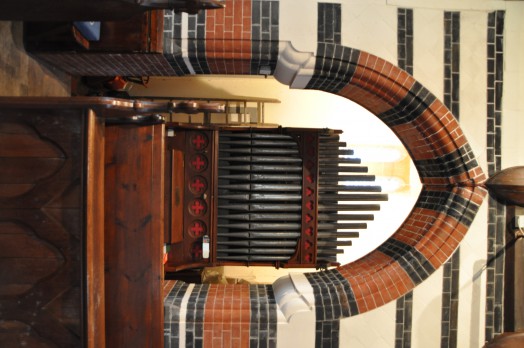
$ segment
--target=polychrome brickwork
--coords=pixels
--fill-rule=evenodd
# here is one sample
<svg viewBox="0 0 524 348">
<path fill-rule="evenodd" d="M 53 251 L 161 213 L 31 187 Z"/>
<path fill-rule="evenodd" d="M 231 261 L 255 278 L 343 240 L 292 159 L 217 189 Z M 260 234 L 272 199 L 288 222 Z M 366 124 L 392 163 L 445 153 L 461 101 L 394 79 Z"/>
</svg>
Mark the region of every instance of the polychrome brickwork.
<svg viewBox="0 0 524 348">
<path fill-rule="evenodd" d="M 487 148 L 488 175 L 492 175 L 502 169 L 502 155 L 501 151 L 502 143 L 502 102 L 504 59 L 504 35 L 505 11 L 495 11 L 488 14 L 487 23 Z M 486 257 L 491 261 L 487 267 L 486 312 L 485 337 L 488 341 L 504 331 L 503 322 L 504 295 L 503 285 L 504 275 L 505 233 L 505 207 L 490 197 L 489 201 L 488 230 L 488 249 Z"/>
<path fill-rule="evenodd" d="M 279 1 L 271 0 L 253 0 L 251 5 L 252 9 L 252 37 L 251 60 L 251 65 L 250 74 L 260 74 L 263 67 L 270 75 L 274 72 L 278 59 L 279 29 L 280 12 L 279 9 L 280 6 Z"/>
<path fill-rule="evenodd" d="M 481 186 L 485 177 L 457 120 L 449 109 L 409 73 L 386 61 L 369 53 L 343 45 L 339 26 L 340 4 L 318 4 L 318 30 L 317 43 L 312 72 L 305 88 L 330 92 L 357 102 L 372 112 L 394 131 L 407 148 L 416 166 L 424 187 L 412 212 L 395 234 L 373 252 L 356 261 L 333 270 L 305 275 L 312 289 L 315 315 L 315 344 L 322 346 L 339 346 L 339 319 L 374 309 L 407 294 L 446 262 L 462 240 L 481 204 L 486 193 Z M 266 58 L 272 72 L 278 61 L 274 48 L 278 43 L 278 29 L 254 39 L 254 23 L 260 23 L 261 28 L 265 25 L 279 25 L 278 8 L 275 1 L 228 1 L 230 11 L 205 17 L 206 27 L 205 38 L 196 38 L 206 42 L 201 51 L 194 53 L 187 49 L 185 63 L 204 58 L 213 73 L 258 74 L 262 64 L 259 58 L 253 59 L 254 52 L 267 51 Z M 265 326 L 267 312 L 253 311 L 254 306 L 273 307 L 271 293 L 249 300 L 251 316 L 227 314 L 232 305 L 208 298 L 204 311 L 204 345 L 213 346 L 233 341 L 233 332 L 242 334 L 234 338 L 244 346 L 253 346 L 257 342 L 265 342 L 274 346 L 277 328 Z M 253 22 L 254 13 L 265 13 L 254 9 L 254 4 L 269 7 L 270 19 Z M 223 22 L 236 23 L 231 30 L 217 31 L 216 26 Z M 224 285 L 223 297 L 230 291 L 236 291 L 234 286 Z M 223 325 L 231 322 L 238 330 L 224 330 Z M 249 21 L 249 12 L 252 21 L 250 34 L 244 24 Z M 245 286 L 245 291 L 253 294 L 255 286 Z M 410 21 L 409 12 L 402 12 L 403 20 Z M 238 301 L 246 294 L 235 297 L 233 301 L 239 309 Z M 305 75 L 297 64 L 295 73 Z M 406 64 L 411 61 L 406 55 Z"/>
<path fill-rule="evenodd" d="M 413 49 L 413 9 L 401 8 L 397 8 L 397 56 L 398 66 L 413 76 L 413 58 L 414 54 Z M 402 347 L 411 346 L 412 317 L 413 307 L 413 291 L 410 291 L 396 301 L 395 336 L 395 347 Z"/>
<path fill-rule="evenodd" d="M 251 325 L 251 309 L 250 290 L 248 285 L 233 285 L 229 286 L 221 285 L 210 285 L 207 302 L 204 311 L 204 347 L 211 347 L 234 346 L 249 346 Z"/>
<path fill-rule="evenodd" d="M 449 12 L 445 11 L 443 16 L 444 24 L 444 88 L 443 99 L 444 103 L 450 110 L 458 120 L 460 112 L 460 12 Z M 441 325 L 441 346 L 452 348 L 457 347 L 458 323 L 459 290 L 460 274 L 460 245 L 455 251 L 450 259 L 445 263 L 443 267 Z M 475 163 L 473 159 L 470 154 L 471 163 Z"/>
<path fill-rule="evenodd" d="M 182 318 L 181 305 L 185 295 L 188 290 L 188 284 L 177 282 L 171 289 L 167 296 L 164 294 L 164 343 L 166 347 L 176 347 L 180 345 L 180 323 Z"/>
<path fill-rule="evenodd" d="M 416 206 L 396 233 L 378 249 L 358 261 L 328 272 L 306 276 L 312 288 L 315 316 L 316 343 L 336 345 L 339 336 L 327 335 L 327 330 L 338 331 L 337 318 L 324 315 L 332 305 L 325 297 L 328 293 L 345 295 L 352 310 L 341 316 L 359 314 L 400 298 L 440 267 L 451 257 L 467 231 L 486 193 L 481 185 L 486 178 L 457 119 L 464 101 L 460 100 L 460 51 L 464 12 L 471 17 L 470 11 L 447 12 L 439 8 L 392 11 L 397 27 L 397 42 L 392 46 L 399 59 L 388 62 L 352 42 L 373 41 L 368 47 L 384 45 L 380 40 L 351 40 L 351 36 L 369 28 L 366 23 L 382 24 L 381 20 L 394 5 L 385 10 L 376 2 L 342 1 L 332 2 L 304 0 L 299 4 L 313 10 L 308 13 L 281 13 L 285 3 L 275 0 L 227 0 L 225 10 L 209 11 L 196 15 L 165 13 L 163 54 L 126 53 L 122 54 L 62 53 L 40 54 L 39 58 L 73 75 L 179 76 L 191 74 L 272 74 L 294 87 L 322 90 L 355 101 L 373 113 L 388 125 L 404 144 L 413 159 L 423 184 L 423 190 Z M 258 338 L 263 342 L 274 342 L 274 328 L 252 324 L 259 314 L 252 316 L 252 305 L 274 306 L 264 299 L 267 294 L 251 297 L 250 286 L 199 287 L 191 284 L 176 283 L 166 304 L 166 334 L 171 346 L 186 346 L 185 326 L 189 317 L 194 322 L 192 343 L 198 344 L 203 331 L 203 345 L 210 346 L 240 341 L 240 346 L 248 346 Z M 505 11 L 486 12 L 484 6 L 480 12 L 485 12 L 486 43 L 487 67 L 487 100 L 486 115 L 478 114 L 479 122 L 487 122 L 487 171 L 490 176 L 501 169 L 502 109 Z M 504 208 L 491 199 L 489 203 L 486 267 L 485 339 L 489 340 L 503 330 L 503 288 Z M 416 58 L 409 53 L 417 43 L 417 33 L 411 26 L 435 13 L 444 21 L 442 30 L 431 34 L 445 35 L 443 48 L 433 55 L 445 57 L 443 103 L 417 79 Z M 314 21 L 298 24 L 317 29 L 310 39 L 314 52 L 292 52 L 284 59 L 285 50 L 294 44 L 282 35 L 287 20 L 301 15 Z M 400 331 L 407 337 L 396 335 L 399 345 L 409 345 L 409 324 Z M 188 303 L 194 291 L 201 304 L 193 308 Z M 236 329 L 224 330 L 224 312 L 231 325 Z M 354 20 L 353 32 L 345 30 L 348 20 Z M 236 294 L 233 300 L 220 301 L 232 292 Z M 446 333 L 443 326 L 442 334 L 453 342 L 450 331 Z M 451 275 L 456 268 L 452 262 L 447 275 Z M 404 314 L 409 313 L 408 306 L 403 305 Z M 202 332 L 196 321 L 203 321 Z M 303 35 L 300 28 L 293 35 Z M 380 9 L 371 13 L 365 9 Z"/>
<path fill-rule="evenodd" d="M 168 63 L 176 74 L 178 76 L 190 74 L 191 72 L 185 63 L 181 53 L 182 47 L 182 14 L 171 11 L 164 11 L 163 47 L 163 54 Z"/>
<path fill-rule="evenodd" d="M 164 341 L 166 347 L 177 347 L 181 346 L 196 347 L 212 347 L 216 348 L 229 347 L 275 347 L 277 330 L 277 310 L 272 285 L 251 285 L 243 284 L 229 285 L 213 284 L 209 285 L 195 284 L 189 284 L 178 281 L 174 285 L 164 301 L 165 318 L 164 325 Z"/>
<path fill-rule="evenodd" d="M 402 8 L 398 8 L 397 13 L 397 54 L 398 66 L 413 76 L 413 9 Z"/>
<path fill-rule="evenodd" d="M 340 329 L 339 319 L 345 317 L 357 314 L 358 310 L 356 302 L 349 283 L 339 272 L 332 271 L 305 274 L 310 283 L 314 293 L 315 301 L 315 314 L 316 318 L 315 327 L 315 347 L 338 347 L 339 343 L 339 327 Z"/>
<path fill-rule="evenodd" d="M 224 10 L 202 12 L 193 15 L 183 14 L 177 14 L 172 11 L 165 11 L 164 34 L 164 55 L 178 75 L 183 75 L 188 73 L 197 74 L 228 74 L 253 75 L 262 74 L 271 75 L 274 71 L 278 59 L 279 27 L 279 1 L 239 0 L 228 0 Z"/>
</svg>

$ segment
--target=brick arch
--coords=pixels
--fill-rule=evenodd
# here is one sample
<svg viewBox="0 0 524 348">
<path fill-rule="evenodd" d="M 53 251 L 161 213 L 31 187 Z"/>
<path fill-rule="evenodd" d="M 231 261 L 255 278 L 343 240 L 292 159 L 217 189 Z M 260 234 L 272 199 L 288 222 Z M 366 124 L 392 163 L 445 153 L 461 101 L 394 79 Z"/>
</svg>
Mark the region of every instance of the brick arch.
<svg viewBox="0 0 524 348">
<path fill-rule="evenodd" d="M 485 191 L 482 187 L 485 177 L 457 120 L 442 102 L 404 70 L 372 54 L 340 45 L 334 45 L 324 52 L 332 52 L 329 56 L 317 54 L 313 59 L 315 67 L 307 82 L 297 80 L 306 78 L 308 66 L 314 65 L 292 48 L 290 44 L 281 45 L 281 58 L 275 68 L 276 78 L 292 86 L 329 92 L 349 99 L 363 106 L 385 123 L 398 137 L 407 149 L 418 171 L 423 187 L 415 206 L 405 221 L 391 237 L 374 251 L 359 260 L 329 271 L 325 275 L 311 274 L 306 275 L 312 284 L 346 299 L 340 302 L 340 312 L 348 316 L 370 310 L 402 296 L 428 277 L 450 257 L 464 236 L 485 196 Z M 342 311 L 345 303 L 349 304 L 348 311 Z M 279 77 L 279 73 L 292 78 Z M 321 320 L 334 320 L 336 317 Z"/>
<path fill-rule="evenodd" d="M 305 54 L 293 50 L 291 43 L 279 43 L 280 50 L 277 61 L 254 64 L 240 52 L 227 52 L 223 49 L 232 45 L 211 45 L 214 51 L 206 50 L 206 56 L 212 56 L 213 67 L 208 72 L 222 74 L 236 70 L 225 67 L 239 66 L 244 68 L 250 64 L 252 70 L 249 74 L 256 74 L 261 65 L 268 64 L 275 78 L 295 88 L 315 89 L 332 93 L 349 99 L 365 107 L 385 123 L 401 140 L 413 159 L 423 186 L 421 193 L 411 213 L 397 231 L 384 243 L 371 253 L 356 261 L 325 272 L 306 274 L 311 284 L 331 293 L 336 293 L 340 301 L 340 311 L 334 311 L 332 315 L 350 316 L 370 310 L 402 296 L 428 277 L 450 257 L 466 233 L 486 193 L 482 186 L 485 176 L 477 162 L 471 148 L 456 119 L 441 101 L 406 72 L 389 62 L 365 52 L 342 46 L 335 47 L 329 52 L 340 52 L 339 56 L 329 56 Z M 335 320 L 341 317 L 326 317 L 319 320 Z M 215 304 L 212 311 L 218 311 L 223 308 Z M 237 287 L 230 286 L 231 290 L 239 291 Z"/>
<path fill-rule="evenodd" d="M 456 119 L 442 102 L 406 72 L 394 65 L 374 55 L 347 47 L 334 45 L 331 56 L 315 56 L 315 71 L 306 87 L 330 92 L 349 99 L 363 106 L 384 122 L 398 137 L 407 149 L 418 171 L 423 187 L 413 210 L 396 232 L 384 243 L 371 253 L 355 262 L 341 266 L 328 276 L 308 275 L 312 284 L 322 282 L 321 287 L 328 288 L 347 299 L 350 310 L 346 315 L 354 315 L 377 307 L 402 296 L 428 277 L 450 257 L 464 236 L 485 196 L 485 191 L 482 187 L 485 177 L 474 156 L 473 152 Z M 332 279 L 339 279 L 337 284 L 332 284 Z"/>
<path fill-rule="evenodd" d="M 320 310 L 326 302 L 315 300 L 316 321 L 333 321 L 373 309 L 402 296 L 426 279 L 450 257 L 466 233 L 486 194 L 483 186 L 486 177 L 476 160 L 472 150 L 456 119 L 440 100 L 402 69 L 372 54 L 341 45 L 326 45 L 315 54 L 295 51 L 292 42 L 276 41 L 261 41 L 245 33 L 240 25 L 238 30 L 234 27 L 231 34 L 209 29 L 204 38 L 189 39 L 187 43 L 188 50 L 179 55 L 166 55 L 176 73 L 234 74 L 255 75 L 267 70 L 277 79 L 293 88 L 314 89 L 332 93 L 351 100 L 363 106 L 384 122 L 402 141 L 414 162 L 423 186 L 421 193 L 412 211 L 396 232 L 373 252 L 356 261 L 325 272 L 310 273 L 305 276 L 316 293 L 329 295 L 329 310 Z M 226 312 L 232 319 L 232 331 L 253 335 L 254 327 L 262 327 L 260 323 L 270 324 L 275 318 L 259 318 L 258 326 L 253 326 L 253 320 L 243 303 L 250 303 L 247 308 L 274 308 L 273 288 L 277 293 L 283 291 L 285 281 L 278 280 L 272 286 L 240 285 L 219 285 L 195 286 L 199 294 L 205 293 L 206 299 L 204 325 L 211 327 L 210 332 L 214 332 L 218 320 L 213 313 L 220 313 L 220 319 Z M 206 13 L 206 25 L 221 22 L 219 12 Z M 216 297 L 227 297 L 228 301 L 215 301 Z M 251 1 L 237 2 L 245 7 Z M 280 297 L 293 298 L 289 293 Z M 288 319 L 293 314 L 283 313 Z M 293 307 L 281 304 L 280 308 Z M 186 285 L 178 285 L 181 290 Z"/>
</svg>

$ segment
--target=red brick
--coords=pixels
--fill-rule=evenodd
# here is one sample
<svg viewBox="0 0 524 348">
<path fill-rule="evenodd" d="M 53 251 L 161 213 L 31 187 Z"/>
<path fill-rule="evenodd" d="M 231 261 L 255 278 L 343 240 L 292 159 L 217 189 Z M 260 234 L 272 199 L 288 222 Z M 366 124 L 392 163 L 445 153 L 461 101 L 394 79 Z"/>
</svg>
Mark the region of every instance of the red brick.
<svg viewBox="0 0 524 348">
<path fill-rule="evenodd" d="M 208 347 L 212 347 L 213 339 L 212 331 L 210 330 L 204 330 L 203 341 L 204 339 L 204 348 Z"/>
<path fill-rule="evenodd" d="M 216 34 L 217 36 L 221 36 L 221 34 L 223 31 L 223 26 L 225 22 L 225 18 L 224 15 L 217 14 L 217 15 L 215 18 L 215 22 Z M 222 26 L 220 31 L 218 25 Z"/>
</svg>

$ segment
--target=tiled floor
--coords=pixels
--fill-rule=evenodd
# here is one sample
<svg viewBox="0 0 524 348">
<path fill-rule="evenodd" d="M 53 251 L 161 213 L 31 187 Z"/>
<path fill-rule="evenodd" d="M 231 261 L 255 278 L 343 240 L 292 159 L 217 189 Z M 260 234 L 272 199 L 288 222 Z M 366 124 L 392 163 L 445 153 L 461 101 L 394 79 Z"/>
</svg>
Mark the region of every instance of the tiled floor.
<svg viewBox="0 0 524 348">
<path fill-rule="evenodd" d="M 27 54 L 24 49 L 23 44 L 23 24 L 19 22 L 0 21 L 0 96 L 67 96 L 71 95 L 71 78 L 66 74 L 54 68 L 45 66 Z"/>
</svg>

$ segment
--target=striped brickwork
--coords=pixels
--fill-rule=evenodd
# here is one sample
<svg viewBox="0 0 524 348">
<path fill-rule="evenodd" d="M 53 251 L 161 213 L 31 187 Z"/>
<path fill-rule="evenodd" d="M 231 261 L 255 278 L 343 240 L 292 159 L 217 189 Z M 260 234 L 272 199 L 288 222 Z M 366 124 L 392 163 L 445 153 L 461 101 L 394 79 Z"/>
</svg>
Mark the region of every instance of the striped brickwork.
<svg viewBox="0 0 524 348">
<path fill-rule="evenodd" d="M 236 285 L 232 286 L 218 285 L 211 285 L 208 294 L 208 299 L 204 312 L 204 333 L 205 343 L 204 347 L 217 347 L 234 346 L 245 347 L 249 346 L 251 313 L 249 285 Z"/>
<path fill-rule="evenodd" d="M 348 317 L 358 313 L 356 302 L 352 292 L 351 287 L 347 280 L 343 278 L 339 272 L 334 271 L 332 272 L 324 272 L 305 274 L 313 289 L 315 304 L 315 315 L 316 319 L 315 326 L 315 347 L 339 347 L 340 322 L 340 318 Z"/>
<path fill-rule="evenodd" d="M 396 304 L 395 327 L 395 348 L 407 347 L 411 347 L 412 335 L 413 317 L 412 319 L 413 303 L 413 291 L 410 291 L 405 295 L 398 299 Z"/>
<path fill-rule="evenodd" d="M 187 46 L 188 58 L 186 62 L 188 61 L 187 66 L 191 69 L 192 73 L 201 74 L 208 74 L 212 73 L 207 61 L 205 51 L 205 42 L 202 38 L 204 35 L 207 25 L 207 17 L 206 12 L 201 12 L 197 14 L 187 16 Z"/>
<path fill-rule="evenodd" d="M 272 286 L 270 285 L 251 285 L 249 289 L 250 293 L 251 314 L 250 321 L 250 347 L 276 347 L 277 327 L 277 311 L 275 298 Z"/>
<path fill-rule="evenodd" d="M 491 176 L 502 169 L 502 99 L 504 62 L 503 58 L 504 50 L 504 31 L 505 11 L 495 11 L 488 14 L 487 25 L 487 130 L 487 156 L 488 174 Z M 487 272 L 485 338 L 487 342 L 504 331 L 503 323 L 504 311 L 504 259 L 506 242 L 505 237 L 505 207 L 490 196 L 489 200 L 488 229 Z"/>
<path fill-rule="evenodd" d="M 407 72 L 413 75 L 413 41 L 414 37 L 413 30 L 413 9 L 399 8 L 397 11 L 397 54 L 398 66 Z"/>
<path fill-rule="evenodd" d="M 166 10 L 164 13 L 163 45 L 163 54 L 165 58 L 169 63 L 176 75 L 181 76 L 192 73 L 191 72 L 186 65 L 182 56 L 182 14 Z"/>
<path fill-rule="evenodd" d="M 227 0 L 223 10 L 202 12 L 193 15 L 181 14 L 175 14 L 171 11 L 166 11 L 164 26 L 164 54 L 174 70 L 180 75 L 189 73 L 196 74 L 203 74 L 270 75 L 274 73 L 278 57 L 279 31 L 279 1 L 273 0 Z"/>
<path fill-rule="evenodd" d="M 397 56 L 398 66 L 410 74 L 413 75 L 413 9 L 399 8 L 397 11 Z M 413 299 L 413 292 L 411 291 L 397 300 L 396 306 L 395 335 L 395 347 L 398 348 L 411 346 Z"/>
<path fill-rule="evenodd" d="M 432 185 L 469 185 L 474 186 L 478 183 L 484 181 L 485 177 L 475 158 L 469 145 L 456 119 L 444 104 L 406 72 L 377 57 L 365 52 L 359 52 L 355 70 L 350 80 L 337 94 L 358 102 L 376 115 L 393 130 L 408 150 L 416 166 L 423 184 Z"/>
<path fill-rule="evenodd" d="M 458 120 L 460 111 L 460 12 L 444 12 L 444 89 L 443 98 L 444 103 Z M 460 247 L 457 247 L 451 258 L 443 265 L 443 277 L 441 321 L 441 347 L 457 348 L 458 322 L 459 290 L 460 274 Z"/>
<path fill-rule="evenodd" d="M 275 347 L 277 332 L 277 310 L 272 285 L 257 285 L 237 284 L 233 285 L 211 284 L 188 284 L 179 281 L 174 283 L 164 301 L 165 320 L 164 325 L 164 339 L 166 347 L 206 347 L 211 348 L 234 347 Z"/>
<path fill-rule="evenodd" d="M 452 256 L 471 224 L 486 194 L 482 187 L 485 177 L 456 118 L 448 107 L 405 70 L 372 54 L 343 45 L 337 32 L 339 25 L 340 4 L 320 3 L 317 8 L 319 30 L 313 68 L 306 88 L 330 92 L 354 101 L 368 109 L 392 129 L 408 150 L 418 171 L 423 187 L 415 207 L 397 231 L 384 243 L 371 253 L 356 261 L 333 270 L 305 275 L 312 290 L 315 319 L 315 345 L 320 346 L 339 346 L 340 319 L 369 311 L 409 294 L 402 301 L 411 302 L 411 290 L 426 279 Z M 244 20 L 228 34 L 215 28 L 219 20 L 226 22 L 226 13 L 206 14 L 205 48 L 193 57 L 185 57 L 186 65 L 198 56 L 198 60 L 204 60 L 212 73 L 229 74 L 258 74 L 265 63 L 272 72 L 278 61 L 277 38 L 279 18 L 278 1 L 228 1 L 233 24 L 240 15 Z M 278 313 L 269 287 L 250 285 L 211 285 L 207 291 L 203 328 L 204 346 L 212 347 L 238 341 L 241 347 L 276 345 L 277 329 L 269 324 Z M 398 346 L 409 346 L 410 328 L 406 318 L 410 313 L 410 303 L 403 305 L 402 323 L 408 325 L 400 330 L 403 340 L 399 340 Z M 412 69 L 412 56 L 404 55 L 406 69 Z M 409 11 L 400 13 L 406 22 L 411 21 Z M 454 90 L 450 90 L 450 107 L 454 107 Z M 244 30 L 250 14 L 252 31 Z M 227 45 L 238 34 L 241 39 L 232 46 Z M 188 319 L 184 317 L 171 316 L 181 323 Z M 259 29 L 254 23 L 260 23 L 260 39 L 255 39 Z M 404 50 L 410 47 L 408 42 L 404 42 Z M 453 72 L 449 77 L 450 83 L 454 81 Z M 263 34 L 268 25 L 272 29 Z M 254 20 L 260 14 L 261 22 Z M 184 307 L 180 312 L 188 313 Z"/>
<path fill-rule="evenodd" d="M 181 282 L 178 282 L 172 286 L 167 296 L 164 294 L 164 345 L 167 347 L 178 347 L 182 345 L 180 340 L 181 322 L 186 321 L 182 316 L 186 313 L 182 311 L 182 302 L 188 290 L 189 285 Z"/>
<path fill-rule="evenodd" d="M 255 75 L 270 72 L 269 75 L 274 73 L 278 59 L 279 32 L 280 10 L 280 6 L 279 1 L 271 0 L 252 0 L 252 38 L 251 61 L 251 68 L 250 73 Z"/>
<path fill-rule="evenodd" d="M 226 2 L 226 8 L 222 11 L 208 11 L 206 21 L 205 36 L 199 39 L 205 39 L 205 49 L 207 61 L 213 74 L 250 74 L 250 69 L 252 42 L 252 19 L 253 5 L 251 2 L 236 0 Z"/>
</svg>

